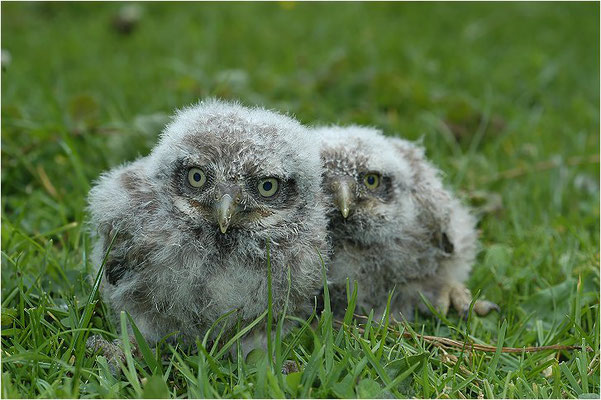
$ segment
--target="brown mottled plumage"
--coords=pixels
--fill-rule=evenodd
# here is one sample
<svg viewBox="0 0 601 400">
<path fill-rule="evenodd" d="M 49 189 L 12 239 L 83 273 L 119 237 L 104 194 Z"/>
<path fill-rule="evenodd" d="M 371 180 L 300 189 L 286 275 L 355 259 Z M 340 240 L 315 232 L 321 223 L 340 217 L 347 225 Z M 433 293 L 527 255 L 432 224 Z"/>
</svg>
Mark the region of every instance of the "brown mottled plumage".
<svg viewBox="0 0 601 400">
<path fill-rule="evenodd" d="M 322 161 L 325 169 L 323 186 L 329 200 L 329 231 L 333 249 L 328 275 L 336 314 L 342 314 L 346 305 L 346 278 L 358 283 L 358 306 L 366 312 L 373 308 L 378 315 L 385 310 L 388 293 L 394 289 L 391 305 L 391 313 L 401 312 L 406 318 L 412 318 L 415 309 L 428 311 L 420 297 L 420 293 L 445 314 L 450 305 L 465 315 L 472 296 L 463 283 L 467 279 L 477 251 L 477 236 L 474 219 L 469 212 L 442 184 L 438 170 L 426 160 L 422 149 L 407 141 L 396 138 L 388 138 L 375 129 L 355 126 L 341 127 L 316 127 L 313 132 L 322 144 Z M 476 313 L 485 314 L 496 306 L 489 302 L 479 301 L 476 305 Z"/>
</svg>

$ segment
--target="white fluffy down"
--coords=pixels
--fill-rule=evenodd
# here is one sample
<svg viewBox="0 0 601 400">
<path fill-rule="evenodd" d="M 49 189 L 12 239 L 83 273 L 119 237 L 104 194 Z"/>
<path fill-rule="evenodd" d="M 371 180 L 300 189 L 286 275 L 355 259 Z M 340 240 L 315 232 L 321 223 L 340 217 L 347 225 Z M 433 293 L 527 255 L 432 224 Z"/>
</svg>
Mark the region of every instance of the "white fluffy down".
<svg viewBox="0 0 601 400">
<path fill-rule="evenodd" d="M 128 311 L 147 340 L 153 343 L 176 331 L 185 342 L 204 335 L 214 322 L 225 313 L 234 312 L 225 322 L 226 337 L 233 332 L 239 318 L 243 327 L 267 309 L 267 260 L 266 243 L 270 243 L 273 302 L 276 315 L 281 312 L 288 297 L 288 313 L 304 317 L 321 285 L 321 264 L 319 255 L 328 256 L 327 227 L 320 182 L 322 172 L 318 143 L 307 138 L 309 132 L 292 118 L 260 108 L 248 108 L 236 103 L 208 100 L 179 111 L 162 134 L 159 142 L 149 155 L 102 174 L 89 193 L 90 226 L 94 239 L 92 262 L 97 270 L 107 252 L 102 291 L 104 298 L 116 312 Z M 239 185 L 245 194 L 244 210 L 257 206 L 257 200 L 247 193 L 249 177 L 277 176 L 294 184 L 287 201 L 278 206 L 261 204 L 263 215 L 247 221 L 242 221 L 223 235 L 213 220 L 197 210 L 201 194 L 197 199 L 181 188 L 177 167 L 182 160 L 210 167 L 215 176 L 214 187 L 224 184 Z M 290 271 L 290 290 L 287 278 Z M 212 336 L 219 333 L 219 326 Z"/>
<path fill-rule="evenodd" d="M 468 278 L 478 247 L 474 218 L 455 196 L 444 188 L 440 172 L 426 159 L 422 148 L 411 142 L 399 138 L 387 137 L 378 129 L 358 126 L 323 126 L 313 128 L 313 134 L 322 142 L 322 161 L 327 167 L 325 173 L 326 179 L 344 175 L 356 180 L 358 187 L 362 184 L 358 176 L 363 172 L 376 171 L 391 179 L 392 201 L 372 201 L 368 205 L 356 204 L 354 212 L 347 220 L 341 220 L 334 203 L 334 194 L 330 193 L 328 214 L 331 218 L 330 235 L 334 253 L 329 266 L 329 279 L 339 308 L 346 306 L 346 278 L 357 281 L 359 287 L 358 306 L 368 312 L 372 307 L 380 314 L 384 309 L 389 291 L 394 289 L 392 313 L 401 312 L 410 319 L 416 307 L 425 310 L 418 292 L 426 295 L 435 306 L 448 307 L 448 304 L 440 304 L 443 294 L 451 284 L 464 282 Z M 442 234 L 446 234 L 454 248 L 450 255 L 436 245 Z"/>
</svg>

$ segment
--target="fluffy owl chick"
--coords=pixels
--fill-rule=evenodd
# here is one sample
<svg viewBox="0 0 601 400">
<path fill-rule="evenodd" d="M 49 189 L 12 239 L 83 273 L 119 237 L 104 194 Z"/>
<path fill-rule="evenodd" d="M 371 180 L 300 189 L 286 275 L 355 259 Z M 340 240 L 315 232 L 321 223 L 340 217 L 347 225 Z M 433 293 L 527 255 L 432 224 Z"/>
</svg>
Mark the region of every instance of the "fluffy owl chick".
<svg viewBox="0 0 601 400">
<path fill-rule="evenodd" d="M 293 119 L 267 110 L 213 100 L 209 100 L 177 112 L 162 134 L 159 142 L 149 155 L 103 174 L 89 194 L 89 207 L 95 240 L 92 261 L 97 269 L 107 253 L 102 290 L 104 299 L 118 312 L 124 310 L 130 314 L 146 340 L 152 344 L 174 331 L 185 343 L 203 335 L 221 315 L 234 311 L 224 322 L 226 337 L 233 332 L 239 318 L 243 327 L 267 310 L 268 282 L 266 246 L 269 242 L 274 314 L 281 312 L 290 286 L 288 312 L 299 315 L 312 306 L 311 299 L 321 284 L 321 264 L 318 252 L 327 254 L 326 221 L 320 185 L 322 171 L 318 143 L 307 139 L 307 130 Z"/>
<path fill-rule="evenodd" d="M 463 283 L 467 279 L 477 251 L 477 236 L 474 219 L 466 208 L 448 191 L 444 189 L 438 170 L 425 159 L 423 149 L 405 140 L 385 137 L 379 130 L 357 126 L 343 127 L 315 127 L 315 133 L 322 142 L 321 156 L 325 171 L 323 185 L 329 201 L 329 229 L 333 250 L 328 276 L 332 289 L 333 306 L 340 315 L 346 306 L 346 278 L 358 283 L 358 306 L 366 311 L 373 308 L 378 316 L 384 311 L 388 294 L 394 287 L 394 293 L 391 303 L 391 313 L 401 312 L 406 318 L 412 318 L 416 308 L 424 312 L 428 310 L 421 298 L 420 293 L 445 314 L 451 305 L 464 316 L 473 298 Z M 489 302 L 480 301 L 474 306 L 479 315 L 487 314 L 495 305 Z"/>
</svg>

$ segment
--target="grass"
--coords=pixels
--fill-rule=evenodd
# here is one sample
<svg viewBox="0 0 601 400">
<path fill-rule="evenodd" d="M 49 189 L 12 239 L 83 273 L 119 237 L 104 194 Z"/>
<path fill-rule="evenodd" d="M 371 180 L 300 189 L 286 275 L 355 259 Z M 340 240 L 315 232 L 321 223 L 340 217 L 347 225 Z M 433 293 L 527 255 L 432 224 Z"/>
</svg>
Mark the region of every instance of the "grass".
<svg viewBox="0 0 601 400">
<path fill-rule="evenodd" d="M 110 24 L 121 4 L 2 3 L 2 48 L 10 51 L 12 61 L 2 72 L 2 397 L 487 397 L 530 398 L 599 397 L 599 3 L 339 4 L 264 3 L 208 4 L 144 4 L 139 26 L 129 35 L 119 34 Z M 470 289 L 501 305 L 502 313 L 463 321 L 452 313 L 443 318 L 420 317 L 410 325 L 346 317 L 342 328 L 327 311 L 272 345 L 277 360 L 296 359 L 302 370 L 283 377 L 271 358 L 257 352 L 247 360 L 229 358 L 225 350 L 200 344 L 196 353 L 177 348 L 143 349 L 141 360 L 128 356 L 121 376 L 113 377 L 105 359 L 85 352 L 85 338 L 92 334 L 120 335 L 88 279 L 90 243 L 84 226 L 87 191 L 100 172 L 148 151 L 171 110 L 207 96 L 218 96 L 292 112 L 304 123 L 355 123 L 377 125 L 389 133 L 422 140 L 430 158 L 445 171 L 447 182 L 479 211 L 482 249 L 469 282 Z M 438 347 L 421 338 L 420 333 L 493 345 L 498 351 L 488 353 Z M 500 347 L 543 346 L 553 344 L 590 346 L 592 350 L 507 354 Z"/>
</svg>

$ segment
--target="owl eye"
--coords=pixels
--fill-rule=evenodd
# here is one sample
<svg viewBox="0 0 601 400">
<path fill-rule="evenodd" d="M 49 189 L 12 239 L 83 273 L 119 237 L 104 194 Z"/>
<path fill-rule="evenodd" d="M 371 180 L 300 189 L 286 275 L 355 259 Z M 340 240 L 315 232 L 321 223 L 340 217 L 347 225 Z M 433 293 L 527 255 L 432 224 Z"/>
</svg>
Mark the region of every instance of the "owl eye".
<svg viewBox="0 0 601 400">
<path fill-rule="evenodd" d="M 363 180 L 365 185 L 368 189 L 373 190 L 377 188 L 380 184 L 380 177 L 378 174 L 374 173 L 370 173 L 365 175 Z"/>
<path fill-rule="evenodd" d="M 278 179 L 274 178 L 265 178 L 260 180 L 257 186 L 260 195 L 264 197 L 272 197 L 278 192 L 279 184 Z"/>
<path fill-rule="evenodd" d="M 198 188 L 202 187 L 206 182 L 206 176 L 204 172 L 200 169 L 195 167 L 189 169 L 188 174 L 188 180 L 189 184 L 193 187 Z"/>
</svg>

